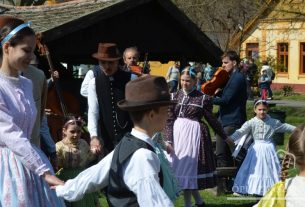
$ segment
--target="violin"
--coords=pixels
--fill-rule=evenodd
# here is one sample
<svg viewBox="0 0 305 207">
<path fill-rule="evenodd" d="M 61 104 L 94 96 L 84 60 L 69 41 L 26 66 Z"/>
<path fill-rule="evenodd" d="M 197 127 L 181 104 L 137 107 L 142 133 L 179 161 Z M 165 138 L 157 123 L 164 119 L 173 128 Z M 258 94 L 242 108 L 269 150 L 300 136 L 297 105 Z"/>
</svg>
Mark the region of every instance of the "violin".
<svg viewBox="0 0 305 207">
<path fill-rule="evenodd" d="M 148 53 L 145 53 L 144 61 L 143 63 L 143 67 L 142 67 L 138 65 L 132 66 L 128 66 L 130 67 L 130 71 L 134 74 L 138 76 L 141 76 L 143 74 L 149 74 L 150 71 L 148 61 Z"/>
<path fill-rule="evenodd" d="M 220 88 L 220 89 L 224 88 L 227 83 L 229 79 L 229 73 L 225 70 L 220 67 L 219 67 L 215 73 L 214 72 L 213 78 L 209 81 L 208 81 L 201 86 L 201 91 L 205 94 L 212 96 L 214 96 L 216 91 L 216 90 Z"/>
<path fill-rule="evenodd" d="M 136 65 L 134 66 L 129 66 L 131 73 L 136 74 L 134 75 L 141 76 L 142 74 L 143 68 L 140 66 Z"/>
</svg>

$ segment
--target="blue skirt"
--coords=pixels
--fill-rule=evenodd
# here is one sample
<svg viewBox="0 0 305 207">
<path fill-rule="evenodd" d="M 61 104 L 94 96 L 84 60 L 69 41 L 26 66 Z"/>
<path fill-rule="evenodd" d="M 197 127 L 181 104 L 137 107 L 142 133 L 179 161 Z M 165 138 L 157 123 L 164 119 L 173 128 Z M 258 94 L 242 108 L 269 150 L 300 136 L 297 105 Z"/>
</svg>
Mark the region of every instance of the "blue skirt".
<svg viewBox="0 0 305 207">
<path fill-rule="evenodd" d="M 279 176 L 281 167 L 277 153 L 274 144 L 270 141 L 256 140 L 249 148 L 246 156 L 236 176 L 232 190 L 234 192 L 241 194 L 259 195 L 262 196 L 269 190 L 269 188 L 279 181 Z"/>
<path fill-rule="evenodd" d="M 56 196 L 55 190 L 51 190 L 48 184 L 44 180 L 44 179 L 31 171 L 25 167 L 15 154 L 9 149 L 5 147 L 0 147 L 0 206 L 11 207 L 60 207 L 65 206 L 64 201 Z M 45 163 L 47 163 L 48 167 L 53 171 L 50 163 L 47 158 L 41 150 L 34 146 L 33 146 L 40 156 Z"/>
</svg>

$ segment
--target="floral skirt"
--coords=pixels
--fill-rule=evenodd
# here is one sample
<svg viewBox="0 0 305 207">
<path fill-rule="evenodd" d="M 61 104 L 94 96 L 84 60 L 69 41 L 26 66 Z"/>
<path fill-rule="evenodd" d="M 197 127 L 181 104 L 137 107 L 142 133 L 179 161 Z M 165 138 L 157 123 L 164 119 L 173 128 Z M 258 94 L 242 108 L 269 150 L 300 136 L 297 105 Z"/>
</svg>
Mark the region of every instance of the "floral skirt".
<svg viewBox="0 0 305 207">
<path fill-rule="evenodd" d="M 0 147 L 0 206 L 11 207 L 58 207 L 65 206 L 64 201 L 56 196 L 55 190 L 51 190 L 48 184 L 44 180 L 44 179 L 33 172 L 26 168 L 14 153 L 9 149 L 5 147 Z M 51 165 L 46 157 L 41 150 L 34 146 L 33 146 L 47 165 L 52 169 Z"/>
</svg>

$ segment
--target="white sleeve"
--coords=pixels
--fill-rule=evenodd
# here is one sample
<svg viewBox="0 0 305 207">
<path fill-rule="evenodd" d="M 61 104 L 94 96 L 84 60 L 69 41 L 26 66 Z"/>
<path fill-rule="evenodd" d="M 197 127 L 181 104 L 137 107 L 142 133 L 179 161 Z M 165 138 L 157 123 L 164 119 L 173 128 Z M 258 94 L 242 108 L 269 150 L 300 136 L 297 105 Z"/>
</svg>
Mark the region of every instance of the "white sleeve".
<svg viewBox="0 0 305 207">
<path fill-rule="evenodd" d="M 92 78 L 89 83 L 88 88 L 88 130 L 89 132 L 91 137 L 94 136 L 98 136 L 98 130 L 99 112 L 99 106 L 97 98 L 95 83 L 95 78 Z"/>
<path fill-rule="evenodd" d="M 243 124 L 241 128 L 235 131 L 230 137 L 235 141 L 241 138 L 241 137 L 250 133 L 252 128 L 252 121 L 253 123 L 252 119 L 250 120 L 249 120 Z"/>
<path fill-rule="evenodd" d="M 292 125 L 286 123 L 282 123 L 278 120 L 277 119 L 276 124 L 275 132 L 280 132 L 284 133 L 286 132 L 291 133 L 296 127 Z"/>
<path fill-rule="evenodd" d="M 81 85 L 80 94 L 85 97 L 89 96 L 88 95 L 88 87 L 90 80 L 94 78 L 94 75 L 93 70 L 89 70 L 86 74 L 86 75 Z"/>
<path fill-rule="evenodd" d="M 160 185 L 159 180 L 158 174 L 160 170 L 160 163 L 159 159 L 156 154 L 146 149 L 139 149 L 134 153 L 130 159 L 123 168 L 124 169 L 123 176 L 124 181 L 131 191 L 135 193 L 138 202 L 140 207 L 153 207 L 157 206 L 168 207 L 172 207 L 174 206 L 172 202 L 168 197 Z"/>
<path fill-rule="evenodd" d="M 7 102 L 4 97 L 8 94 L 3 94 L 0 90 L 0 121 L 1 125 L 0 136 L 0 146 L 4 146 L 10 149 L 22 163 L 25 167 L 40 176 L 45 172 L 50 170 L 33 147 L 30 142 L 23 130 L 19 126 L 15 124 L 14 119 L 12 113 L 7 106 Z M 28 89 L 32 93 L 32 88 Z M 1 173 L 3 173 L 4 169 L 1 169 Z M 17 163 L 12 163 L 13 166 Z M 0 157 L 1 160 L 4 159 Z"/>
<path fill-rule="evenodd" d="M 108 184 L 109 172 L 113 155 L 113 151 L 95 165 L 87 169 L 82 172 L 76 177 L 65 182 L 65 184 L 61 186 L 57 186 L 55 190 L 58 197 L 61 197 L 69 201 L 75 201 L 79 200 L 83 198 L 84 194 L 97 191 L 97 190 L 105 188 Z"/>
</svg>

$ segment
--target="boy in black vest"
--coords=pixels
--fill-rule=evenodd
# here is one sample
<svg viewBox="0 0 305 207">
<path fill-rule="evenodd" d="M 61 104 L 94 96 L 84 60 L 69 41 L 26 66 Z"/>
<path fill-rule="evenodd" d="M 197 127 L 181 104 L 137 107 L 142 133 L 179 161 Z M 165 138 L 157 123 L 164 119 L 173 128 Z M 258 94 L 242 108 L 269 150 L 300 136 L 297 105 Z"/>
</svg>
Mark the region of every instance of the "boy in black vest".
<svg viewBox="0 0 305 207">
<path fill-rule="evenodd" d="M 96 165 L 89 168 L 73 179 L 66 182 L 64 186 L 56 186 L 57 195 L 71 201 L 81 199 L 84 193 L 93 191 L 106 187 L 107 199 L 110 207 L 128 207 L 139 206 L 152 207 L 159 206 L 166 207 L 174 205 L 162 189 L 162 173 L 160 169 L 160 161 L 153 148 L 153 143 L 151 139 L 156 132 L 160 132 L 164 128 L 168 112 L 168 106 L 174 103 L 170 98 L 166 81 L 163 77 L 156 77 L 148 75 L 131 81 L 126 85 L 125 100 L 119 101 L 118 105 L 121 110 L 128 111 L 134 124 L 134 127 L 131 132 L 125 135 L 115 149 Z"/>
</svg>

